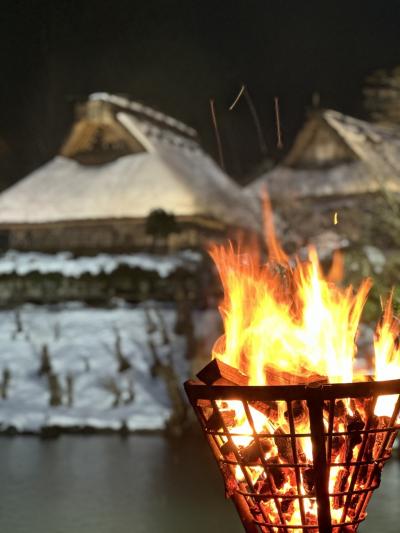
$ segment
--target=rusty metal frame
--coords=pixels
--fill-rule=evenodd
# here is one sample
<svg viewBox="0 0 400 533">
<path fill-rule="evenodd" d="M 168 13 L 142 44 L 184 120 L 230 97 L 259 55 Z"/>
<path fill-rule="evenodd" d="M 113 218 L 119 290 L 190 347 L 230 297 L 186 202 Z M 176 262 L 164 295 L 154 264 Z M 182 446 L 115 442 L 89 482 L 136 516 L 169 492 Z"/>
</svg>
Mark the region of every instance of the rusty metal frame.
<svg viewBox="0 0 400 533">
<path fill-rule="evenodd" d="M 209 443 L 222 474 L 226 478 L 227 468 L 234 476 L 234 468 L 239 466 L 250 491 L 238 485 L 231 495 L 247 533 L 286 532 L 295 531 L 332 533 L 342 531 L 356 531 L 359 524 L 365 517 L 365 510 L 373 491 L 380 485 L 376 480 L 376 470 L 381 468 L 390 457 L 393 443 L 400 426 L 398 419 L 400 411 L 400 380 L 373 382 L 369 381 L 343 384 L 324 384 L 316 386 L 297 385 L 281 386 L 237 386 L 225 385 L 213 386 L 190 380 L 185 383 L 185 390 Z M 290 433 L 282 434 L 282 438 L 289 439 L 294 461 L 274 465 L 278 468 L 292 468 L 295 474 L 297 494 L 288 497 L 276 492 L 274 482 L 263 457 L 261 439 L 272 434 L 256 432 L 249 406 L 254 401 L 277 401 L 286 402 Z M 222 428 L 218 430 L 208 428 L 201 403 L 208 402 L 212 410 L 217 410 L 219 400 L 238 400 L 242 403 L 252 431 L 251 435 L 259 452 L 261 464 L 265 471 L 268 493 L 257 494 L 247 469 L 250 465 L 243 461 L 234 444 L 232 438 L 235 434 L 226 427 L 225 422 L 221 421 Z M 356 433 L 362 437 L 356 458 L 344 463 L 332 462 L 332 439 L 336 436 L 351 435 L 349 431 L 333 431 L 335 401 L 344 398 L 363 399 L 368 401 L 367 416 L 364 428 Z M 315 470 L 315 492 L 312 496 L 303 494 L 300 489 L 302 468 L 309 467 L 308 463 L 301 462 L 297 453 L 296 438 L 311 437 L 313 457 L 313 465 L 319 465 Z M 382 395 L 399 395 L 393 412 L 386 427 L 372 428 L 373 413 L 377 398 Z M 296 433 L 292 404 L 295 399 L 305 401 L 309 411 L 310 433 Z M 329 493 L 329 473 L 332 466 L 349 468 L 349 486 L 347 490 Z M 302 524 L 286 524 L 281 504 L 285 500 L 298 500 Z M 365 451 L 369 435 L 382 433 L 378 457 L 371 459 L 365 458 Z M 339 523 L 332 522 L 330 501 L 335 496 L 344 498 L 342 517 Z M 305 515 L 304 498 L 315 501 L 317 505 L 317 524 L 309 523 Z M 276 508 L 277 522 L 270 523 L 260 501 L 270 498 Z M 224 442 L 231 442 L 234 460 L 228 459 L 221 454 L 220 448 Z M 369 469 L 365 486 L 357 489 L 356 485 L 362 467 Z M 324 427 L 324 410 L 328 409 L 328 427 Z M 352 515 L 348 513 L 354 497 L 356 502 Z"/>
</svg>

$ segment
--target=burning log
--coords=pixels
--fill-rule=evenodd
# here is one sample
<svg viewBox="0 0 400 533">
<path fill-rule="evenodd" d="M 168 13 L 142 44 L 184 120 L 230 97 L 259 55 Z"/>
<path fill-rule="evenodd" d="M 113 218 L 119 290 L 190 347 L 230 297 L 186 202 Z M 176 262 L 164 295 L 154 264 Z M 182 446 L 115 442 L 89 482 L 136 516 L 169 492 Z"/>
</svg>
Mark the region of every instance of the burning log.
<svg viewBox="0 0 400 533">
<path fill-rule="evenodd" d="M 347 484 L 350 473 L 350 470 L 346 468 L 341 468 L 338 473 L 334 488 L 334 493 L 344 492 Z M 344 495 L 338 495 L 334 497 L 333 506 L 334 509 L 338 509 L 344 506 Z"/>
<path fill-rule="evenodd" d="M 268 469 L 273 479 L 275 485 L 278 490 L 282 488 L 288 479 L 287 474 L 285 469 L 279 466 L 274 466 L 280 464 L 279 458 L 275 456 L 270 458 L 266 461 L 269 467 Z"/>
<path fill-rule="evenodd" d="M 340 399 L 335 402 L 334 413 L 335 418 L 344 418 L 347 413 L 347 408 L 345 402 L 341 399 Z"/>
<path fill-rule="evenodd" d="M 214 409 L 210 417 L 207 421 L 207 428 L 212 431 L 217 431 L 223 428 L 224 426 L 229 427 L 234 427 L 236 419 L 236 414 L 235 410 L 226 410 Z"/>
<path fill-rule="evenodd" d="M 300 367 L 296 369 L 296 373 L 283 371 L 283 370 L 271 365 L 267 365 L 265 371 L 267 385 L 310 385 L 325 384 L 329 382 L 327 378 L 316 373 L 312 373 L 307 367 Z"/>
<path fill-rule="evenodd" d="M 294 500 L 291 498 L 283 498 L 281 502 L 281 508 L 283 513 L 289 515 L 289 517 L 293 514 L 294 510 Z M 295 490 L 291 488 L 283 495 L 286 496 L 295 496 L 296 494 Z"/>
<path fill-rule="evenodd" d="M 332 455 L 331 459 L 335 459 L 341 452 L 345 443 L 345 439 L 344 436 L 338 435 L 332 437 L 332 442 L 331 455 Z"/>
<path fill-rule="evenodd" d="M 278 420 L 279 416 L 278 403 L 275 401 L 250 401 L 249 404 L 254 408 L 266 416 L 271 422 L 276 423 Z"/>
<path fill-rule="evenodd" d="M 231 441 L 227 440 L 221 447 L 220 450 L 222 454 L 226 457 L 233 455 L 235 446 L 234 445 Z"/>
<path fill-rule="evenodd" d="M 225 494 L 226 498 L 230 498 L 234 495 L 238 488 L 238 484 L 236 479 L 232 472 L 231 468 L 227 465 L 225 464 L 221 466 L 222 473 L 225 481 Z"/>
<path fill-rule="evenodd" d="M 280 426 L 274 431 L 274 439 L 276 447 L 277 447 L 279 456 L 287 463 L 293 463 L 294 457 L 293 459 L 293 454 L 290 437 L 286 436 L 286 434 Z"/>
<path fill-rule="evenodd" d="M 296 426 L 301 426 L 299 425 L 307 426 L 309 421 L 308 412 L 306 405 L 306 402 L 299 400 L 295 400 L 297 401 L 292 402 L 292 411 L 294 422 Z M 284 412 L 284 416 L 287 421 L 289 420 L 289 412 L 288 410 Z"/>
<path fill-rule="evenodd" d="M 374 459 L 380 459 L 379 454 L 383 441 L 384 443 L 385 436 L 385 432 L 378 432 L 380 433 L 376 433 L 376 438 L 373 450 L 373 455 Z M 388 427 L 390 423 L 390 418 L 385 416 L 381 416 L 377 418 L 379 419 L 377 426 L 377 429 L 384 429 Z"/>
<path fill-rule="evenodd" d="M 261 438 L 263 439 L 259 439 L 259 446 L 256 441 L 252 441 L 248 446 L 241 451 L 241 455 L 244 462 L 246 463 L 261 462 L 260 453 L 260 446 L 264 455 L 269 452 L 270 452 L 272 448 L 272 444 L 270 439 L 266 438 Z"/>
<path fill-rule="evenodd" d="M 364 461 L 372 461 L 373 457 L 373 452 L 375 445 L 377 434 L 375 433 L 370 433 L 367 438 L 367 441 L 365 446 L 364 457 Z M 361 467 L 359 477 L 360 481 L 358 482 L 363 485 L 367 479 L 370 469 L 370 465 L 366 464 Z M 370 425 L 370 429 L 376 429 L 379 424 L 379 417 L 372 415 L 372 417 Z"/>
<path fill-rule="evenodd" d="M 313 495 L 314 493 L 315 479 L 315 471 L 313 467 L 305 468 L 302 472 L 303 484 L 305 491 L 307 495 Z"/>
<path fill-rule="evenodd" d="M 364 423 L 358 411 L 355 411 L 354 415 L 346 415 L 346 423 L 347 431 L 351 433 L 347 436 L 346 443 L 346 462 L 351 462 L 355 446 L 361 443 L 362 439 L 360 431 L 364 429 Z"/>
<path fill-rule="evenodd" d="M 248 385 L 249 378 L 239 370 L 227 364 L 216 358 L 215 358 L 198 373 L 197 376 L 202 382 L 208 385 L 238 385 L 243 386 Z"/>
</svg>

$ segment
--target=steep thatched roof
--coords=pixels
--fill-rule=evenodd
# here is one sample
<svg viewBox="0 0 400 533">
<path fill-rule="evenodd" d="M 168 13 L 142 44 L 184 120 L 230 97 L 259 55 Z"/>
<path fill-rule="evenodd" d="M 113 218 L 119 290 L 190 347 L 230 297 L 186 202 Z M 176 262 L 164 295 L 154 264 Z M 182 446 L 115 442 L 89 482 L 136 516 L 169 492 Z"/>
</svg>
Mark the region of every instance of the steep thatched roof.
<svg viewBox="0 0 400 533">
<path fill-rule="evenodd" d="M 58 156 L 0 195 L 0 224 L 37 223 L 93 219 L 138 218 L 146 217 L 153 209 L 161 208 L 178 216 L 204 216 L 213 218 L 229 225 L 258 229 L 257 204 L 251 196 L 236 185 L 201 148 L 196 139 L 196 132 L 178 121 L 139 104 L 113 95 L 99 93 L 91 96 L 91 102 L 96 102 L 96 109 L 89 105 L 89 111 L 78 120 Z M 88 155 L 96 155 L 98 143 L 104 156 L 103 144 L 110 148 L 110 157 L 103 162 L 88 164 Z"/>
<path fill-rule="evenodd" d="M 259 178 L 249 186 L 250 191 L 257 192 L 266 185 L 271 195 L 278 197 L 288 193 L 298 197 L 317 197 L 371 193 L 384 189 L 391 192 L 400 193 L 400 128 L 377 125 L 353 118 L 331 110 L 327 110 L 312 116 L 298 135 L 292 148 L 283 163 Z"/>
</svg>

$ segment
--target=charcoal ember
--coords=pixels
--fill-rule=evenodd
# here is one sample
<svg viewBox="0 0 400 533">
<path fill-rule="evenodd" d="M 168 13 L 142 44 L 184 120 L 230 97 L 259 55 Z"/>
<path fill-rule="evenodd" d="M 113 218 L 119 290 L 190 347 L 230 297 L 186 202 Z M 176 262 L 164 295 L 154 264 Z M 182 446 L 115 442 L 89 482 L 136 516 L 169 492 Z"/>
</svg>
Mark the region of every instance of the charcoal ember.
<svg viewBox="0 0 400 533">
<path fill-rule="evenodd" d="M 261 458 L 260 457 L 260 447 L 265 454 L 271 451 L 272 447 L 271 439 L 266 438 L 259 438 L 259 446 L 256 441 L 252 441 L 247 447 L 241 450 L 241 454 L 242 458 L 245 463 L 260 462 Z"/>
<path fill-rule="evenodd" d="M 377 433 L 370 433 L 367 438 L 367 441 L 365 447 L 363 460 L 371 462 L 373 459 L 373 452 L 376 440 Z M 360 470 L 359 477 L 359 483 L 364 483 L 368 476 L 369 469 L 369 465 L 367 463 L 366 465 L 362 465 Z M 372 415 L 370 425 L 370 429 L 376 429 L 379 424 L 379 417 Z"/>
<path fill-rule="evenodd" d="M 270 500 L 271 498 L 267 496 L 264 497 L 264 495 L 269 494 L 271 494 L 271 487 L 269 482 L 265 480 L 259 480 L 255 485 L 255 490 L 260 496 L 260 501 L 266 502 Z"/>
<path fill-rule="evenodd" d="M 278 427 L 274 433 L 274 439 L 276 447 L 277 447 L 279 456 L 287 463 L 293 463 L 293 455 L 290 437 L 287 437 L 285 433 L 281 427 Z"/>
<path fill-rule="evenodd" d="M 224 424 L 228 427 L 234 426 L 236 421 L 236 414 L 235 410 L 226 410 L 214 409 L 212 414 L 207 421 L 207 429 L 214 431 L 217 431 L 222 428 Z"/>
<path fill-rule="evenodd" d="M 220 449 L 221 453 L 225 456 L 227 456 L 234 453 L 235 446 L 231 441 L 227 441 L 222 445 Z"/>
<path fill-rule="evenodd" d="M 308 511 L 305 515 L 305 517 L 307 525 L 317 525 L 317 517 L 316 515 L 309 512 Z"/>
<path fill-rule="evenodd" d="M 294 500 L 290 498 L 282 498 L 281 503 L 281 509 L 284 514 L 292 515 L 294 511 Z M 296 494 L 295 490 L 291 488 L 283 495 L 286 496 L 295 496 Z"/>
<path fill-rule="evenodd" d="M 384 463 L 378 462 L 380 463 L 376 462 L 374 464 L 372 478 L 372 484 L 373 484 L 376 489 L 380 486 L 381 480 L 382 468 L 383 470 Z"/>
<path fill-rule="evenodd" d="M 255 400 L 248 403 L 254 408 L 263 414 L 272 422 L 276 422 L 278 419 L 278 403 L 274 401 L 261 401 Z"/>
<path fill-rule="evenodd" d="M 315 477 L 315 473 L 314 468 L 310 467 L 305 469 L 302 472 L 303 484 L 305 491 L 307 495 L 313 495 L 314 493 Z"/>
<path fill-rule="evenodd" d="M 301 400 L 297 400 L 292 402 L 292 411 L 295 424 L 297 425 L 307 420 L 308 418 L 307 414 L 306 403 Z M 288 421 L 289 419 L 289 412 L 285 410 L 284 416 Z"/>
<path fill-rule="evenodd" d="M 332 458 L 333 458 L 337 457 L 342 450 L 345 442 L 345 438 L 346 437 L 337 435 L 332 437 Z"/>
<path fill-rule="evenodd" d="M 352 409 L 363 413 L 367 412 L 368 405 L 372 402 L 371 398 L 353 398 L 351 401 L 351 405 Z"/>
<path fill-rule="evenodd" d="M 343 492 L 345 491 L 346 486 L 350 473 L 350 469 L 341 469 L 338 473 L 334 488 L 334 493 Z M 333 505 L 334 509 L 340 509 L 344 504 L 344 495 L 338 495 L 334 497 Z"/>
<path fill-rule="evenodd" d="M 352 496 L 350 502 L 348 510 L 348 515 L 352 518 L 354 517 L 357 506 L 359 502 L 359 495 L 357 494 Z"/>
<path fill-rule="evenodd" d="M 352 460 L 354 447 L 362 442 L 362 437 L 360 431 L 364 429 L 364 423 L 358 411 L 355 411 L 354 415 L 347 415 L 346 420 L 346 425 L 347 429 L 350 433 L 347 437 L 346 462 L 350 462 Z"/>
<path fill-rule="evenodd" d="M 284 471 L 287 470 L 279 466 L 274 466 L 280 464 L 280 461 L 278 457 L 270 457 L 266 462 L 268 465 L 269 475 L 270 473 L 277 489 L 281 489 L 287 480 L 287 473 Z"/>
<path fill-rule="evenodd" d="M 373 458 L 376 459 L 380 459 L 379 455 L 380 449 L 385 439 L 386 433 L 387 432 L 380 432 L 376 433 L 376 438 L 373 450 Z M 390 417 L 385 416 L 381 416 L 380 415 L 377 429 L 383 429 L 387 428 L 390 424 Z M 383 451 L 383 457 L 385 454 L 386 450 Z"/>
<path fill-rule="evenodd" d="M 338 418 L 344 418 L 347 412 L 347 408 L 345 402 L 342 400 L 340 399 L 335 402 L 334 412 L 334 416 Z"/>
<path fill-rule="evenodd" d="M 225 494 L 226 498 L 230 498 L 238 489 L 238 484 L 232 472 L 231 468 L 227 465 L 223 464 L 221 467 L 225 482 Z"/>
</svg>

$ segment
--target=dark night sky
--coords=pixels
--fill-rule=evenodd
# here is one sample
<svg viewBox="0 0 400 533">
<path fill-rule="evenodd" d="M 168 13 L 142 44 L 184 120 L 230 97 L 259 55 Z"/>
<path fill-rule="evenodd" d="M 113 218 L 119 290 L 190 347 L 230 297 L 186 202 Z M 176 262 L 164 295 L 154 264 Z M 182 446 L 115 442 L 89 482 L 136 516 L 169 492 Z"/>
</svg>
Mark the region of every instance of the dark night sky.
<svg viewBox="0 0 400 533">
<path fill-rule="evenodd" d="M 302 123 L 313 92 L 318 91 L 321 96 L 321 105 L 363 117 L 361 90 L 363 79 L 373 69 L 400 64 L 400 2 L 396 0 L 320 0 L 292 1 L 246 0 L 226 2 L 222 0 L 117 1 L 85 0 L 1 0 L 0 36 L 1 83 L 0 136 L 7 142 L 9 153 L 3 158 L 2 183 L 18 178 L 55 154 L 72 120 L 72 102 L 90 92 L 102 90 L 127 94 L 187 122 L 197 128 L 206 147 L 215 155 L 215 144 L 209 111 L 209 97 L 215 97 L 228 169 L 237 175 L 248 174 L 260 159 L 254 125 L 244 101 L 230 114 L 226 109 L 245 80 L 258 111 L 271 156 L 276 157 L 273 97 L 279 95 L 284 139 L 287 146 Z"/>
</svg>

